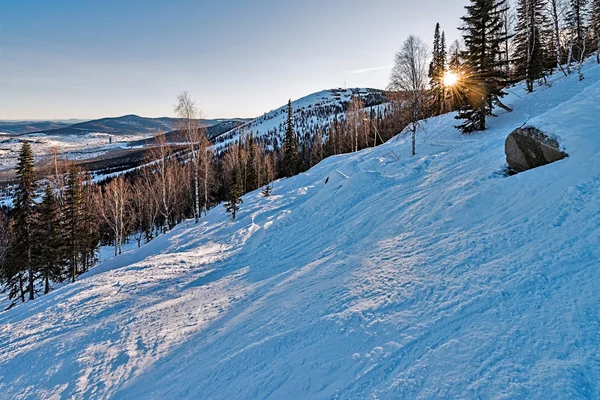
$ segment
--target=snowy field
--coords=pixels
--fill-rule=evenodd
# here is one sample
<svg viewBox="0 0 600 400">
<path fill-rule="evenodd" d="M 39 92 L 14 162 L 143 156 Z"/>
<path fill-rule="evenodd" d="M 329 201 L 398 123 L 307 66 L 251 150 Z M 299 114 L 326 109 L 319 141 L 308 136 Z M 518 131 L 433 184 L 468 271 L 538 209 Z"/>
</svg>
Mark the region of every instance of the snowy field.
<svg viewBox="0 0 600 400">
<path fill-rule="evenodd" d="M 36 162 L 43 162 L 50 159 L 53 155 L 54 149 L 58 149 L 60 153 L 61 158 L 69 160 L 84 160 L 94 158 L 113 150 L 127 148 L 127 143 L 149 138 L 147 134 L 132 135 L 130 134 L 124 135 L 100 133 L 92 133 L 81 135 L 57 135 L 35 134 L 14 135 L 5 133 L 0 133 L 0 172 L 10 171 L 14 170 L 22 144 L 21 140 L 28 140 L 36 157 Z M 112 143 L 109 142 L 112 137 Z"/>
<path fill-rule="evenodd" d="M 245 196 L 237 221 L 231 221 L 220 206 L 197 224 L 188 221 L 145 246 L 105 262 L 77 281 L 35 301 L 0 314 L 0 392 L 3 398 L 230 399 L 567 398 L 600 398 L 600 65 L 588 64 L 584 70 L 585 79 L 554 77 L 551 84 L 528 95 L 522 86 L 511 88 L 505 102 L 516 109 L 511 113 L 500 111 L 486 132 L 463 137 L 453 127 L 453 115 L 439 116 L 423 124 L 418 136 L 417 156 L 410 158 L 410 141 L 402 135 L 381 146 L 349 155 L 330 157 L 306 173 L 276 182 L 272 198 L 263 198 L 256 191 Z M 504 141 L 508 133 L 527 122 L 557 137 L 570 157 L 556 163 L 506 178 Z"/>
</svg>

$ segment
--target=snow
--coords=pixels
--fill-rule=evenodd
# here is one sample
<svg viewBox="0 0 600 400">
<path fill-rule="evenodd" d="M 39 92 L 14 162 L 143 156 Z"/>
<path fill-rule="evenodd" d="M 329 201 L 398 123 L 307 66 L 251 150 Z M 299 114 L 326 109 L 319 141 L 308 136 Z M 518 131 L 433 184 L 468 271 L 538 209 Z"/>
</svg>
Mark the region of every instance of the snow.
<svg viewBox="0 0 600 400">
<path fill-rule="evenodd" d="M 149 138 L 147 134 L 132 135 L 130 134 L 124 135 L 100 133 L 87 133 L 80 135 L 49 135 L 42 133 L 15 135 L 0 141 L 0 172 L 4 172 L 13 171 L 16 165 L 19 152 L 22 145 L 22 140 L 27 140 L 31 145 L 33 151 L 36 156 L 36 162 L 42 161 L 48 161 L 53 155 L 53 149 L 59 149 L 61 158 L 69 160 L 85 160 L 94 158 L 105 154 L 111 151 L 128 148 L 128 143 Z M 111 137 L 113 143 L 109 143 Z"/>
<path fill-rule="evenodd" d="M 373 101 L 373 97 L 377 97 L 382 104 L 365 108 L 368 114 L 373 107 L 376 111 L 381 107 L 386 107 L 383 91 L 369 88 L 354 88 L 350 89 L 334 89 L 317 92 L 301 98 L 292 102 L 292 107 L 295 124 L 294 128 L 297 135 L 302 137 L 307 133 L 313 136 L 317 129 L 327 128 L 333 122 L 335 115 L 339 112 L 338 118 L 343 119 L 342 106 L 350 102 L 354 96 L 360 97 L 364 102 Z M 229 144 L 236 141 L 242 136 L 252 134 L 255 138 L 268 137 L 275 134 L 280 142 L 283 140 L 287 118 L 288 103 L 277 109 L 269 112 L 217 137 L 216 150 L 221 151 Z"/>
<path fill-rule="evenodd" d="M 541 87 L 528 96 L 521 85 L 511 89 L 505 101 L 516 109 L 511 114 L 501 110 L 485 132 L 462 137 L 453 127 L 453 115 L 440 116 L 420 125 L 416 157 L 410 157 L 410 137 L 402 135 L 377 148 L 327 159 L 304 174 L 275 182 L 271 198 L 262 197 L 258 191 L 246 195 L 236 221 L 230 220 L 223 207 L 214 208 L 198 225 L 189 220 L 145 246 L 104 262 L 74 284 L 65 285 L 49 295 L 0 314 L 0 391 L 6 398 L 235 399 L 551 398 L 600 398 L 600 164 L 600 65 L 586 64 L 584 80 L 554 76 L 551 87 Z M 505 175 L 504 139 L 512 130 L 526 123 L 556 136 L 570 156 L 559 162 L 509 177 Z"/>
</svg>

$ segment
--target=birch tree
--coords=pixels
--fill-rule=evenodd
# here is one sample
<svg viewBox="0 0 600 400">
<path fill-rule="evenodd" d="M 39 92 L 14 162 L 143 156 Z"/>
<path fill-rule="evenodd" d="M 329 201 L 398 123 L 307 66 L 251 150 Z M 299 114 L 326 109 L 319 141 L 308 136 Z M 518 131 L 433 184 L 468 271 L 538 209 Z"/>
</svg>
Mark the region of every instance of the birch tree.
<svg viewBox="0 0 600 400">
<path fill-rule="evenodd" d="M 389 89 L 406 93 L 409 100 L 410 114 L 410 126 L 412 146 L 412 155 L 416 155 L 416 131 L 418 127 L 418 122 L 423 116 L 423 112 L 425 91 L 427 87 L 428 69 L 428 51 L 427 47 L 422 40 L 415 36 L 411 35 L 404 43 L 400 51 L 396 54 L 394 66 L 392 70 Z"/>
</svg>

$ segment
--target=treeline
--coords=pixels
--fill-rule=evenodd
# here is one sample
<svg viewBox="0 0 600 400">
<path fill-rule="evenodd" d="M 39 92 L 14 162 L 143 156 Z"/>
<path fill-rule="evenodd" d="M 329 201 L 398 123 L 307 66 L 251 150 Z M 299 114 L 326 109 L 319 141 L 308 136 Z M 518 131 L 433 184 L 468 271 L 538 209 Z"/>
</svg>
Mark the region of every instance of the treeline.
<svg viewBox="0 0 600 400">
<path fill-rule="evenodd" d="M 428 48 L 418 37 L 410 36 L 396 55 L 390 82 L 390 90 L 400 90 L 408 94 L 405 106 L 411 109 L 411 128 L 414 154 L 414 136 L 420 119 L 450 111 L 458 111 L 456 118 L 460 121 L 457 127 L 465 133 L 486 130 L 486 118 L 493 116 L 494 107 L 499 107 L 511 111 L 501 100 L 506 93 L 506 87 L 523 80 L 528 92 L 533 91 L 536 85 L 547 84 L 546 76 L 560 70 L 566 75 L 576 72 L 580 80 L 584 78 L 581 67 L 585 59 L 593 54 L 600 64 L 600 0 L 518 0 L 516 8 L 511 8 L 507 0 L 471 0 L 462 19 L 463 23 L 459 28 L 463 33 L 462 42 L 456 41 L 448 47 L 445 37 L 438 23 L 435 28 L 433 52 L 429 53 Z"/>
<path fill-rule="evenodd" d="M 407 125 L 407 116 L 400 104 L 366 108 L 357 96 L 344 106 L 345 112 L 335 116 L 327 127 L 300 135 L 296 134 L 292 104 L 288 103 L 285 136 L 281 146 L 269 142 L 262 137 L 245 134 L 229 144 L 224 151 L 217 153 L 198 124 L 201 114 L 188 94 L 184 92 L 178 98 L 178 104 L 175 110 L 179 118 L 178 131 L 182 140 L 176 145 L 169 143 L 162 134 L 148 147 L 144 165 L 132 171 L 97 181 L 88 173 L 54 155 L 53 162 L 36 172 L 30 143 L 23 142 L 17 167 L 17 183 L 13 197 L 13 206 L 0 212 L 0 279 L 3 290 L 11 300 L 11 306 L 49 292 L 54 284 L 74 281 L 97 263 L 100 246 L 113 246 L 115 255 L 121 254 L 124 243 L 133 242 L 140 246 L 167 232 L 185 219 L 192 218 L 197 222 L 211 208 L 223 202 L 227 211 L 235 218 L 244 194 L 262 187 L 265 197 L 271 194 L 273 180 L 283 177 L 290 177 L 308 169 L 327 157 L 381 144 Z"/>
</svg>

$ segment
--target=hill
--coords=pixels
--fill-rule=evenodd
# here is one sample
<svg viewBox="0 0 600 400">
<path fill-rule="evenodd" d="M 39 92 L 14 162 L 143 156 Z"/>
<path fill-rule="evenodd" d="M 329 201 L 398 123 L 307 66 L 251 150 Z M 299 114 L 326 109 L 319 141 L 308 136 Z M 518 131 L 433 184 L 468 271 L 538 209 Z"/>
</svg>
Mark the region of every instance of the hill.
<svg viewBox="0 0 600 400">
<path fill-rule="evenodd" d="M 83 121 L 70 122 L 68 121 L 0 121 L 0 132 L 5 133 L 18 135 L 47 130 L 50 130 L 68 127 L 75 123 Z"/>
<path fill-rule="evenodd" d="M 295 133 L 302 137 L 306 134 L 310 137 L 318 131 L 325 134 L 336 115 L 342 118 L 353 96 L 359 96 L 367 108 L 387 103 L 387 99 L 384 91 L 378 89 L 364 88 L 356 88 L 352 89 L 332 89 L 311 94 L 292 102 Z M 288 105 L 286 104 L 280 107 L 246 123 L 215 137 L 213 140 L 217 149 L 222 149 L 229 143 L 236 140 L 242 135 L 252 135 L 256 138 L 261 138 L 269 144 L 280 143 L 284 137 Z"/>
<path fill-rule="evenodd" d="M 551 87 L 540 87 L 527 95 L 522 84 L 511 88 L 505 102 L 516 111 L 498 110 L 487 131 L 466 136 L 454 129 L 453 113 L 421 123 L 415 157 L 410 157 L 410 139 L 402 135 L 376 148 L 328 158 L 304 174 L 275 182 L 273 196 L 266 198 L 255 192 L 246 195 L 237 220 L 231 221 L 220 206 L 214 209 L 196 225 L 190 220 L 141 248 L 105 262 L 78 281 L 0 315 L 0 389 L 6 398 L 56 398 L 181 399 L 281 398 L 290 399 L 507 398 L 600 398 L 600 267 L 600 137 L 597 133 L 600 116 L 600 65 L 585 64 L 583 82 L 576 76 L 550 78 Z M 562 161 L 512 176 L 505 175 L 504 140 L 511 131 L 527 123 L 557 137 L 569 157 Z"/>
<path fill-rule="evenodd" d="M 95 133 L 129 135 L 140 134 L 153 135 L 161 131 L 168 132 L 176 129 L 178 119 L 166 117 L 152 118 L 142 117 L 135 115 L 126 115 L 124 116 L 103 118 L 85 122 L 78 123 L 53 129 L 44 129 L 34 133 L 41 133 L 52 136 L 75 135 L 83 135 Z M 231 120 L 227 119 L 203 119 L 199 122 L 206 127 L 222 124 Z"/>
</svg>

